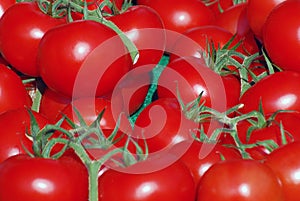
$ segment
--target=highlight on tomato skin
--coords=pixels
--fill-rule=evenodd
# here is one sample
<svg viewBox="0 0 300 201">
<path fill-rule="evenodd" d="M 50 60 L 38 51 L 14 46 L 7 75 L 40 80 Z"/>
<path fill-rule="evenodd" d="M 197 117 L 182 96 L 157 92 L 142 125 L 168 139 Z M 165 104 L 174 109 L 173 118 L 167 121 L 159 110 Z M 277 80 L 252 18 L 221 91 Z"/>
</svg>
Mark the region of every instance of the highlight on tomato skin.
<svg viewBox="0 0 300 201">
<path fill-rule="evenodd" d="M 299 39 L 299 0 L 262 1 L 252 0 L 180 0 L 176 1 L 166 0 L 90 0 L 54 1 L 14 2 L 3 0 L 0 5 L 0 200 L 9 201 L 23 200 L 40 201 L 64 200 L 69 201 L 211 201 L 253 200 L 258 201 L 298 201 L 299 189 L 299 158 L 300 122 L 299 91 L 300 81 L 298 65 Z"/>
<path fill-rule="evenodd" d="M 270 199 L 276 201 L 282 201 L 284 200 L 282 188 L 280 183 L 275 173 L 266 165 L 258 161 L 252 160 L 245 160 L 240 159 L 234 160 L 222 161 L 215 164 L 208 169 L 206 173 L 200 181 L 198 186 L 197 193 L 197 201 L 207 201 L 212 199 L 217 201 L 220 200 L 226 201 L 230 201 L 234 199 L 243 200 L 256 200 L 261 201 Z"/>
</svg>

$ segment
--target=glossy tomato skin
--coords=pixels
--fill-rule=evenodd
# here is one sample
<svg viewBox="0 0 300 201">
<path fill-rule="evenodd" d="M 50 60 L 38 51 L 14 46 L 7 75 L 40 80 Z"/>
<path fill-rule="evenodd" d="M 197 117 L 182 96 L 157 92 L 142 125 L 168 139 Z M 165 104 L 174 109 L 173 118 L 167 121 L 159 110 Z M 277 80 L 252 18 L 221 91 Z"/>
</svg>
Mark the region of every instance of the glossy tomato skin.
<svg viewBox="0 0 300 201">
<path fill-rule="evenodd" d="M 1 17 L 6 10 L 11 6 L 15 4 L 17 2 L 14 0 L 4 0 L 6 1 L 1 1 L 0 6 L 0 19 Z"/>
<path fill-rule="evenodd" d="M 27 92 L 21 80 L 21 79 L 16 73 L 6 66 L 2 64 L 0 64 L 0 92 L 1 90 L 0 97 L 0 114 L 9 110 L 20 108 L 22 108 L 26 106 L 30 107 L 32 102 L 30 97 Z"/>
<path fill-rule="evenodd" d="M 0 51 L 7 62 L 19 71 L 25 74 L 32 76 L 39 76 L 38 69 L 36 63 L 36 59 L 38 50 L 38 46 L 41 39 L 46 32 L 50 29 L 54 27 L 65 23 L 65 19 L 57 19 L 43 13 L 39 8 L 36 2 L 21 2 L 9 7 L 1 18 L 0 23 Z"/>
<path fill-rule="evenodd" d="M 182 34 L 183 35 L 177 39 L 172 49 L 170 59 L 171 61 L 178 57 L 189 56 L 193 56 L 199 58 L 203 57 L 201 53 L 202 51 L 208 52 L 208 49 L 207 46 L 210 45 L 210 51 L 213 47 L 216 51 L 218 47 L 222 48 L 235 36 L 230 31 L 222 27 L 215 25 L 209 25 L 205 26 L 201 26 L 190 29 Z M 241 37 L 235 37 L 229 47 L 230 48 L 234 47 L 241 39 L 242 41 L 240 45 L 236 51 L 245 54 L 252 54 L 257 52 L 257 47 L 254 45 L 249 43 Z"/>
<path fill-rule="evenodd" d="M 221 14 L 226 10 L 233 6 L 234 6 L 233 1 L 231 0 L 218 0 L 214 1 L 215 0 L 211 1 L 210 1 L 207 6 L 214 11 L 215 15 L 217 16 Z M 203 2 L 205 2 L 204 0 Z M 220 9 L 221 7 L 221 11 Z"/>
<path fill-rule="evenodd" d="M 32 142 L 26 135 L 27 129 L 30 135 L 30 119 L 29 112 L 24 108 L 19 109 L 11 110 L 1 114 L 0 117 L 0 126 L 2 127 L 2 131 L 0 137 L 0 162 L 1 162 L 13 155 L 21 154 L 25 154 L 26 150 L 22 147 L 24 146 L 28 151 L 33 152 L 32 147 Z M 35 118 L 40 128 L 43 128 L 49 121 L 38 113 L 32 111 Z"/>
<path fill-rule="evenodd" d="M 26 155 L 17 155 L 19 156 L 14 156 L 1 163 L 0 168 L 0 199 L 9 201 L 24 200 L 38 201 L 42 200 L 47 201 L 59 200 L 72 201 L 76 200 L 81 201 L 86 201 L 88 198 L 88 178 L 87 171 L 84 165 L 71 158 L 63 157 L 57 160 L 41 158 L 32 158 Z"/>
<path fill-rule="evenodd" d="M 48 88 L 46 88 L 42 95 L 42 96 L 39 109 L 39 113 L 45 116 L 50 121 L 55 123 L 57 117 L 60 113 L 72 100 L 72 99 L 68 97 L 54 91 Z"/>
<path fill-rule="evenodd" d="M 257 37 L 258 39 L 262 40 L 263 33 L 262 32 L 264 24 L 268 16 L 273 8 L 277 5 L 286 0 L 266 0 L 262 1 L 258 0 L 248 0 L 247 12 L 247 16 L 249 23 L 250 26 L 252 30 Z"/>
<path fill-rule="evenodd" d="M 284 70 L 289 70 L 300 71 L 299 62 L 300 64 L 300 59 L 297 53 L 300 51 L 300 39 L 299 34 L 300 24 L 299 20 L 300 16 L 299 9 L 300 11 L 300 1 L 294 0 L 291 0 L 283 2 L 274 8 L 270 13 L 264 25 L 263 30 L 263 43 L 267 53 L 273 63 L 279 67 Z M 281 39 L 284 38 L 284 40 Z"/>
<path fill-rule="evenodd" d="M 39 46 L 38 63 L 40 74 L 47 86 L 53 90 L 63 94 L 66 96 L 75 98 L 79 97 L 96 96 L 100 96 L 112 91 L 119 79 L 127 73 L 132 64 L 131 59 L 123 43 L 115 31 L 100 23 L 90 20 L 78 20 L 55 28 L 48 31 L 42 39 Z"/>
<path fill-rule="evenodd" d="M 167 67 L 162 73 L 159 79 L 158 83 L 158 87 L 157 91 L 158 97 L 173 97 L 178 98 L 177 89 L 180 95 L 180 98 L 186 103 L 193 101 L 202 93 L 201 102 L 205 102 L 205 106 L 212 107 L 219 111 L 224 111 L 229 108 L 233 106 L 238 102 L 239 96 L 240 86 L 239 82 L 235 77 L 229 76 L 221 76 L 209 68 L 199 59 L 195 57 L 182 57 L 175 60 L 169 63 Z"/>
<path fill-rule="evenodd" d="M 282 191 L 281 186 L 277 177 L 273 171 L 267 166 L 257 161 L 241 159 L 242 160 L 231 160 L 219 162 L 215 164 L 209 168 L 202 178 L 199 183 L 197 194 L 197 201 L 206 201 L 210 200 L 219 201 L 234 201 L 232 200 L 247 201 L 253 200 L 260 201 L 270 200 L 279 201 L 283 201 L 283 195 Z"/>
<path fill-rule="evenodd" d="M 220 144 L 215 144 L 203 143 L 198 141 L 194 141 L 188 149 L 182 156 L 180 159 L 190 170 L 192 172 L 194 180 L 196 184 L 197 185 L 207 170 L 214 164 L 222 160 L 241 159 L 241 156 L 239 152 L 235 149 L 226 147 Z"/>
<path fill-rule="evenodd" d="M 142 111 L 137 118 L 134 127 L 133 134 L 133 138 L 140 139 L 141 146 L 145 146 L 143 141 L 146 140 L 149 153 L 158 152 L 170 149 L 182 141 L 188 140 L 191 138 L 190 134 L 190 130 L 197 129 L 196 124 L 186 119 L 184 115 L 181 110 L 178 100 L 174 98 L 159 98 L 151 103 L 144 109 Z"/>
<path fill-rule="evenodd" d="M 216 22 L 215 24 L 224 28 L 228 30 L 232 33 L 234 34 L 238 33 L 239 35 L 243 35 L 249 31 L 250 29 L 248 22 L 248 20 L 245 14 L 247 13 L 245 12 L 244 12 L 247 7 L 247 3 L 241 3 L 228 8 L 216 18 Z"/>
<path fill-rule="evenodd" d="M 163 21 L 155 10 L 150 7 L 141 5 L 136 5 L 129 8 L 124 12 L 114 16 L 107 18 L 116 24 L 136 46 L 139 51 L 139 58 L 137 62 L 132 66 L 135 67 L 146 65 L 153 65 L 153 68 L 159 62 L 164 52 L 165 48 L 166 41 Z"/>
<path fill-rule="evenodd" d="M 284 195 L 284 200 L 287 201 L 294 201 L 298 200 L 299 190 L 300 185 L 299 182 L 299 176 L 298 178 L 299 173 L 300 161 L 299 163 L 300 146 L 300 142 L 293 142 L 295 143 L 288 144 L 274 151 L 266 158 L 265 163 L 267 165 L 273 170 L 280 180 L 282 187 Z"/>
<path fill-rule="evenodd" d="M 185 165 L 180 162 L 175 162 L 167 167 L 160 170 L 142 174 L 136 173 L 129 173 L 117 171 L 112 169 L 108 170 L 101 175 L 99 179 L 99 200 L 104 201 L 136 201 L 140 200 L 147 201 L 153 201 L 151 200 L 161 201 L 165 200 L 180 201 L 184 200 L 187 201 L 194 201 L 195 197 L 195 185 L 192 177 L 190 172 Z M 118 193 L 115 192 L 115 189 L 118 189 Z"/>
<path fill-rule="evenodd" d="M 299 87 L 300 85 L 300 75 L 298 72 L 288 71 L 282 71 L 284 72 L 279 72 L 269 75 L 258 82 L 250 88 L 241 96 L 240 103 L 244 104 L 244 107 L 240 110 L 243 114 L 254 110 L 258 110 L 260 101 L 261 99 L 263 110 L 266 115 L 271 114 L 279 110 L 291 110 L 300 111 L 299 93 L 300 93 Z M 267 90 L 273 88 L 276 83 L 276 90 Z"/>
<path fill-rule="evenodd" d="M 189 29 L 200 26 L 211 24 L 215 21 L 215 16 L 213 12 L 206 6 L 200 1 L 190 0 L 192 1 L 180 0 L 175 2 L 171 0 L 166 0 L 162 1 L 158 0 L 153 0 L 149 1 L 141 1 L 143 2 L 137 1 L 137 2 L 151 7 L 156 10 L 162 19 L 166 29 L 172 31 L 176 32 L 181 34 Z M 171 49 L 177 37 L 172 34 L 167 34 L 167 43 L 166 50 L 168 53 Z"/>
</svg>

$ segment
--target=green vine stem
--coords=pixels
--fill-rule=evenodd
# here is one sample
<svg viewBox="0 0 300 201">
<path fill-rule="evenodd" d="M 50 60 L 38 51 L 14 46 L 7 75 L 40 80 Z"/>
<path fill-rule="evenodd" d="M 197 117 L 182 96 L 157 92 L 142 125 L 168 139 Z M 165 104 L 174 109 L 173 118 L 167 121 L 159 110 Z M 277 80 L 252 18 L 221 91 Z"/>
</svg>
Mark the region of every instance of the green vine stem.
<svg viewBox="0 0 300 201">
<path fill-rule="evenodd" d="M 98 174 L 102 165 L 110 159 L 115 155 L 120 153 L 124 153 L 122 149 L 114 149 L 110 151 L 103 156 L 98 160 L 92 160 L 87 153 L 87 152 L 84 145 L 78 141 L 74 141 L 74 142 L 67 139 L 59 138 L 54 138 L 49 141 L 47 147 L 48 145 L 50 149 L 52 148 L 57 144 L 61 144 L 68 145 L 69 148 L 73 149 L 76 154 L 81 160 L 83 164 L 85 164 L 86 167 L 88 171 L 89 179 L 88 177 L 89 183 L 89 201 L 98 201 Z"/>
</svg>

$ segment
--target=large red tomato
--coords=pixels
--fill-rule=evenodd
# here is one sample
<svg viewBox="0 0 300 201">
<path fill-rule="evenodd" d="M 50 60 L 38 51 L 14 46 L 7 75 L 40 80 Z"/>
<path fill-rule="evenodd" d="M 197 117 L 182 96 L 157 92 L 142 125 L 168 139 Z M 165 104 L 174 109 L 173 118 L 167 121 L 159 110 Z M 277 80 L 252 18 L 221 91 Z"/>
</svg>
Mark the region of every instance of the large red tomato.
<svg viewBox="0 0 300 201">
<path fill-rule="evenodd" d="M 31 99 L 26 90 L 25 87 L 22 82 L 20 77 L 13 71 L 6 66 L 2 64 L 0 64 L 0 113 L 2 113 L 6 111 L 19 108 L 23 108 L 25 106 L 31 106 Z"/>
<path fill-rule="evenodd" d="M 254 110 L 258 110 L 261 101 L 263 110 L 266 115 L 271 114 L 279 110 L 291 110 L 300 111 L 300 104 L 299 100 L 300 92 L 300 74 L 296 72 L 290 71 L 282 71 L 284 72 L 279 72 L 269 75 L 258 82 L 248 89 L 242 96 L 240 100 L 240 103 L 244 104 L 244 107 L 240 110 L 243 114 Z M 273 88 L 276 86 L 276 90 L 268 90 Z"/>
<path fill-rule="evenodd" d="M 46 32 L 50 29 L 54 27 L 65 23 L 65 19 L 57 19 L 43 13 L 39 8 L 36 2 L 21 2 L 9 7 L 1 18 L 0 23 L 0 51 L 8 63 L 21 72 L 28 75 L 33 76 L 39 76 L 36 60 L 38 50 L 38 46 L 41 39 Z"/>
<path fill-rule="evenodd" d="M 52 29 L 45 34 L 39 45 L 38 60 L 37 60 L 41 76 L 47 86 L 53 90 L 73 98 L 85 96 L 100 96 L 111 92 L 114 88 L 119 79 L 127 73 L 132 63 L 132 62 L 123 42 L 115 31 L 98 22 L 89 20 L 81 20 L 72 22 Z"/>
<path fill-rule="evenodd" d="M 214 164 L 218 162 L 223 160 L 240 159 L 241 157 L 240 153 L 235 149 L 226 147 L 220 144 L 207 143 L 203 143 L 198 141 L 194 141 L 192 144 L 180 159 L 189 168 L 193 175 L 195 183 L 198 184 L 198 183 L 201 179 L 207 170 Z M 210 152 L 206 153 L 208 149 L 209 151 Z"/>
<path fill-rule="evenodd" d="M 294 201 L 298 200 L 299 191 L 298 191 L 300 187 L 299 177 L 300 171 L 300 163 L 299 159 L 300 149 L 300 142 L 293 142 L 295 143 L 288 144 L 272 152 L 266 159 L 265 164 L 272 168 L 272 169 L 278 177 L 281 183 L 284 195 L 284 200 L 287 201 Z"/>
<path fill-rule="evenodd" d="M 188 1 L 184 0 L 177 0 L 176 2 L 172 0 L 166 0 L 162 1 L 158 0 L 144 0 L 140 1 L 138 0 L 137 3 L 149 6 L 156 10 L 162 19 L 166 29 L 172 31 L 182 34 L 189 29 L 200 26 L 211 24 L 214 22 L 215 18 L 213 11 L 208 8 L 205 4 L 200 1 L 192 0 Z M 167 34 L 167 42 L 166 51 L 170 51 L 178 35 L 174 35 L 170 33 L 171 34 Z"/>
<path fill-rule="evenodd" d="M 243 54 L 253 54 L 257 52 L 257 48 L 256 44 L 250 43 L 246 40 L 240 37 L 236 37 L 233 39 L 234 35 L 234 34 L 222 27 L 215 25 L 209 25 L 207 26 L 201 26 L 191 29 L 187 31 L 179 37 L 172 49 L 171 52 L 172 53 L 170 59 L 171 61 L 178 57 L 188 56 L 192 56 L 200 58 L 204 57 L 203 56 L 203 51 L 211 53 L 213 48 L 216 50 L 219 48 L 223 48 L 232 38 L 233 40 L 228 48 L 233 48 L 241 39 L 242 41 L 239 47 L 235 50 Z M 210 51 L 208 51 L 208 45 L 210 45 Z"/>
<path fill-rule="evenodd" d="M 247 16 L 249 23 L 250 26 L 255 35 L 261 40 L 262 38 L 262 30 L 265 22 L 272 9 L 277 5 L 286 0 L 263 0 L 265 1 L 257 0 L 248 0 L 247 12 Z"/>
<path fill-rule="evenodd" d="M 42 95 L 39 108 L 39 113 L 45 116 L 49 120 L 53 122 L 55 122 L 56 119 L 59 114 L 60 114 L 61 110 L 65 108 L 67 104 L 69 104 L 72 100 L 72 99 L 68 97 L 54 91 L 48 88 L 46 88 Z"/>
<path fill-rule="evenodd" d="M 153 201 L 151 200 L 160 201 L 164 200 L 181 201 L 195 201 L 195 185 L 192 176 L 190 172 L 186 166 L 180 162 L 176 162 L 167 167 L 160 170 L 151 172 L 143 173 L 136 172 L 130 173 L 122 172 L 110 169 L 106 171 L 100 176 L 99 181 L 99 200 L 104 201 Z M 116 193 L 115 189 L 118 189 L 118 193 Z M 154 164 L 159 162 L 153 161 Z"/>
<path fill-rule="evenodd" d="M 32 142 L 30 138 L 30 127 L 31 128 L 29 112 L 24 108 L 20 108 L 22 109 L 11 110 L 1 114 L 0 117 L 0 124 L 2 131 L 0 137 L 0 162 L 1 162 L 13 155 L 22 154 L 26 153 L 25 147 L 28 151 L 33 152 L 32 147 Z M 48 123 L 48 120 L 38 113 L 31 111 L 36 119 L 38 126 L 42 129 Z M 29 135 L 26 137 L 26 131 Z"/>
<path fill-rule="evenodd" d="M 230 201 L 234 200 L 245 201 L 251 200 L 262 201 L 268 200 L 279 201 L 284 201 L 282 189 L 279 181 L 277 177 L 273 171 L 267 166 L 257 161 L 240 159 L 241 160 L 231 160 L 219 162 L 215 164 L 205 173 L 200 181 L 198 186 L 197 197 L 197 201 L 208 201 L 212 200 L 217 201 Z"/>
<path fill-rule="evenodd" d="M 228 76 L 223 76 L 225 77 L 219 75 L 209 68 L 200 59 L 193 57 L 177 58 L 169 64 L 164 70 L 161 75 L 158 82 L 158 86 L 157 93 L 159 97 L 172 97 L 179 98 L 177 95 L 177 90 L 181 98 L 185 104 L 194 100 L 202 93 L 201 99 L 200 101 L 205 103 L 206 106 L 211 107 L 219 111 L 224 111 L 238 103 L 240 89 L 240 85 L 238 80 L 234 77 Z"/>
<path fill-rule="evenodd" d="M 57 160 L 41 158 L 33 158 L 27 155 L 18 155 L 9 158 L 0 165 L 0 200 L 12 201 L 21 200 L 42 201 L 40 200 L 49 201 L 57 200 L 72 201 L 86 201 L 88 198 L 88 176 L 86 167 L 79 162 L 71 158 L 63 157 Z"/>
<path fill-rule="evenodd" d="M 190 131 L 197 128 L 195 124 L 185 118 L 184 113 L 182 113 L 178 100 L 174 98 L 159 98 L 147 106 L 139 115 L 136 120 L 134 127 L 133 134 L 133 138 L 141 140 L 141 146 L 143 146 L 143 140 L 146 141 L 149 153 L 166 151 L 171 149 L 177 144 L 181 142 L 186 140 L 191 139 Z"/>
<path fill-rule="evenodd" d="M 246 13 L 247 3 L 241 3 L 228 8 L 224 12 L 217 16 L 215 24 L 224 28 L 230 31 L 231 33 L 241 35 L 245 35 L 250 29 L 246 15 Z"/>
<path fill-rule="evenodd" d="M 300 71 L 299 62 L 300 64 L 300 59 L 298 53 L 300 50 L 300 39 L 299 35 L 300 25 L 300 1 L 294 0 L 290 0 L 283 2 L 274 8 L 266 20 L 263 30 L 263 43 L 268 55 L 273 63 L 278 66 L 284 70 L 291 70 Z"/>
<path fill-rule="evenodd" d="M 154 66 L 158 64 L 164 52 L 166 43 L 164 27 L 162 20 L 158 14 L 155 10 L 147 6 L 137 5 L 129 8 L 124 12 L 113 16 L 108 18 L 108 19 L 116 24 L 136 46 L 139 51 L 139 58 L 137 62 L 133 67 L 136 67 L 144 65 L 150 65 Z"/>
</svg>

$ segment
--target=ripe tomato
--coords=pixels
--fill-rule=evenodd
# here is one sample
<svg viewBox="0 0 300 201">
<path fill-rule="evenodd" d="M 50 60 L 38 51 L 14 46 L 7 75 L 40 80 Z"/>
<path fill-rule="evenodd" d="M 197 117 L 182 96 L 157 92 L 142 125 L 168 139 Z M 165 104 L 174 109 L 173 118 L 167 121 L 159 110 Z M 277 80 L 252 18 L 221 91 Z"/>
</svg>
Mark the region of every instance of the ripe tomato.
<svg viewBox="0 0 300 201">
<path fill-rule="evenodd" d="M 11 6 L 15 4 L 17 2 L 14 0 L 3 0 L 5 1 L 1 1 L 0 4 L 0 19 L 1 17 L 6 10 Z"/>
<path fill-rule="evenodd" d="M 176 162 L 161 170 L 144 173 L 140 173 L 136 172 L 130 173 L 118 171 L 110 169 L 106 171 L 100 176 L 99 181 L 99 200 L 104 201 L 150 201 L 154 200 L 157 201 L 161 200 L 184 201 L 194 201 L 195 197 L 195 185 L 192 176 L 190 172 L 185 165 L 180 162 Z M 118 188 L 118 193 L 114 192 Z M 155 160 L 151 163 L 157 163 Z"/>
<path fill-rule="evenodd" d="M 26 155 L 18 155 L 9 158 L 0 165 L 0 200 L 12 201 L 21 200 L 42 201 L 40 200 L 49 201 L 57 200 L 74 201 L 86 201 L 88 198 L 88 178 L 87 171 L 84 165 L 71 158 L 63 157 L 57 160 L 41 158 L 32 158 Z"/>
<path fill-rule="evenodd" d="M 218 162 L 223 160 L 223 158 L 226 160 L 237 159 L 241 159 L 241 156 L 238 151 L 233 148 L 229 148 L 224 146 L 220 144 L 215 144 L 203 143 L 198 141 L 194 141 L 192 144 L 180 159 L 190 170 L 192 172 L 196 185 L 197 185 L 207 170 L 214 164 Z M 205 154 L 206 150 L 205 149 L 209 150 L 209 152 Z"/>
<path fill-rule="evenodd" d="M 116 115 L 121 112 L 128 116 L 129 116 L 136 112 L 143 104 L 145 99 L 148 92 L 149 87 L 151 83 L 151 75 L 150 71 L 153 70 L 153 66 L 149 65 L 144 66 L 139 66 L 139 68 L 134 69 L 129 72 L 119 81 L 112 94 L 107 95 L 107 98 L 111 100 L 111 104 L 113 105 L 114 109 Z"/>
<path fill-rule="evenodd" d="M 240 35 L 245 35 L 250 29 L 246 15 L 246 13 L 247 3 L 241 3 L 228 8 L 224 12 L 217 16 L 215 24 L 224 28 L 234 34 L 238 33 Z"/>
<path fill-rule="evenodd" d="M 300 64 L 300 59 L 297 53 L 300 51 L 300 39 L 299 35 L 300 25 L 300 21 L 298 20 L 300 17 L 300 1 L 294 0 L 290 0 L 281 3 L 272 10 L 264 24 L 263 35 L 263 43 L 268 55 L 273 63 L 278 66 L 284 70 L 291 70 L 300 71 L 299 62 Z M 284 38 L 284 40 L 281 39 Z"/>
<path fill-rule="evenodd" d="M 179 104 L 177 99 L 169 98 L 159 98 L 147 106 L 139 115 L 136 120 L 134 127 L 133 133 L 133 137 L 141 141 L 141 146 L 143 146 L 143 140 L 146 140 L 147 146 L 150 153 L 156 152 L 160 152 L 172 149 L 173 146 L 181 142 L 186 140 L 191 139 L 190 130 L 197 128 L 195 124 L 187 120 L 182 112 Z"/>
<path fill-rule="evenodd" d="M 200 59 L 193 57 L 184 57 L 173 60 L 162 73 L 159 79 L 157 93 L 159 97 L 173 97 L 177 98 L 177 91 L 178 89 L 181 98 L 185 104 L 194 100 L 202 93 L 201 102 L 205 101 L 205 105 L 213 108 L 219 111 L 224 111 L 238 103 L 240 87 L 239 81 L 234 77 L 221 76 L 216 73 L 206 66 Z"/>
<path fill-rule="evenodd" d="M 272 9 L 277 5 L 286 0 L 263 0 L 265 1 L 257 0 L 248 0 L 247 12 L 247 16 L 249 23 L 250 26 L 255 35 L 261 40 L 262 38 L 262 30 L 265 22 Z"/>
<path fill-rule="evenodd" d="M 22 82 L 20 77 L 13 71 L 6 66 L 0 63 L 0 114 L 6 111 L 19 108 L 23 108 L 25 106 L 31 106 L 31 99 L 26 90 L 25 87 Z"/>
<path fill-rule="evenodd" d="M 37 67 L 36 60 L 38 50 L 38 46 L 41 39 L 46 32 L 50 29 L 54 27 L 65 23 L 65 19 L 57 19 L 43 13 L 39 8 L 36 2 L 22 2 L 14 5 L 7 9 L 0 21 L 0 51 L 8 63 L 21 72 L 28 75 L 33 76 L 37 76 L 39 75 Z"/>
<path fill-rule="evenodd" d="M 39 113 L 45 116 L 50 121 L 55 122 L 55 119 L 56 121 L 58 115 L 60 114 L 61 110 L 65 108 L 67 104 L 69 104 L 72 100 L 72 99 L 56 92 L 48 88 L 46 88 L 42 95 L 41 101 L 40 102 Z"/>
<path fill-rule="evenodd" d="M 211 45 L 209 54 L 211 53 L 213 48 L 217 51 L 219 47 L 221 48 L 225 46 L 234 36 L 231 32 L 219 26 L 215 25 L 209 25 L 207 26 L 202 26 L 188 30 L 180 37 L 178 39 L 172 49 L 171 54 L 172 52 L 170 59 L 171 61 L 178 57 L 188 56 L 192 56 L 202 58 L 201 52 L 208 52 L 207 45 Z M 244 54 L 253 54 L 257 52 L 257 46 L 247 42 L 240 37 L 233 38 L 234 39 L 229 47 L 230 48 L 234 47 L 241 39 L 243 41 L 236 50 L 237 51 Z"/>
<path fill-rule="evenodd" d="M 254 160 L 248 160 L 242 159 L 240 160 L 231 160 L 219 162 L 210 167 L 199 182 L 197 194 L 197 201 L 205 201 L 212 200 L 216 201 L 249 200 L 263 201 L 268 200 L 279 201 L 283 201 L 283 195 L 282 191 L 281 186 L 277 177 L 273 171 L 266 165 Z"/>
<path fill-rule="evenodd" d="M 300 142 L 293 142 L 295 143 L 288 144 L 274 151 L 269 155 L 267 157 L 265 161 L 265 164 L 269 166 L 275 173 L 278 177 L 281 183 L 284 195 L 284 200 L 287 201 L 294 201 L 298 200 L 299 191 L 298 191 L 300 187 L 299 179 L 298 175 L 300 174 L 300 163 L 299 159 L 300 149 Z"/>
<path fill-rule="evenodd" d="M 41 76 L 47 86 L 53 90 L 72 98 L 91 96 L 100 96 L 111 92 L 119 79 L 127 73 L 132 63 L 124 44 L 115 31 L 100 23 L 89 20 L 81 20 L 72 22 L 52 29 L 45 34 L 40 43 L 37 60 Z"/>
<path fill-rule="evenodd" d="M 1 162 L 13 155 L 22 154 L 26 153 L 26 150 L 22 147 L 24 147 L 33 153 L 32 146 L 32 142 L 26 134 L 27 131 L 30 135 L 30 116 L 26 108 L 19 108 L 21 109 L 11 110 L 1 114 L 0 117 L 0 124 L 2 131 L 0 137 L 0 162 Z M 48 120 L 38 113 L 32 111 L 34 116 L 36 119 L 40 128 L 42 128 L 48 123 Z"/>
<path fill-rule="evenodd" d="M 291 110 L 300 111 L 300 101 L 298 97 L 300 96 L 300 74 L 296 72 L 288 71 L 282 71 L 284 72 L 279 72 L 269 75 L 258 82 L 251 87 L 242 95 L 240 99 L 240 103 L 244 104 L 244 107 L 240 110 L 243 114 L 254 110 L 258 110 L 260 102 L 262 103 L 263 110 L 266 115 L 271 114 L 279 110 Z M 273 88 L 276 83 L 276 90 L 268 90 Z"/>
<path fill-rule="evenodd" d="M 276 120 L 267 122 L 265 126 L 261 128 L 255 126 L 251 124 L 247 121 L 242 121 L 238 123 L 237 128 L 239 138 L 243 144 L 255 144 L 262 141 L 271 140 L 275 143 L 280 147 L 284 145 L 283 137 L 280 128 L 280 123 L 281 122 L 284 129 L 284 133 L 287 143 L 290 143 L 295 140 L 299 140 L 299 136 L 296 125 L 289 121 L 289 119 L 297 117 L 291 113 L 289 118 L 288 113 L 284 115 L 286 116 L 281 115 L 280 121 Z M 254 159 L 259 160 L 266 159 L 264 158 L 273 151 L 262 145 L 258 145 L 252 148 L 247 148 L 246 150 L 250 155 Z M 288 128 L 294 127 L 294 130 L 291 132 L 285 129 L 285 125 Z M 253 130 L 249 134 L 248 132 L 251 126 Z M 291 135 L 295 134 L 295 137 L 291 136 Z M 296 121 L 296 119 L 293 120 Z"/>
<path fill-rule="evenodd" d="M 136 67 L 150 64 L 154 66 L 158 64 L 164 52 L 165 46 L 166 41 L 165 36 L 164 26 L 162 20 L 158 14 L 155 10 L 149 7 L 140 5 L 136 5 L 128 8 L 125 12 L 118 14 L 108 18 L 108 19 L 116 24 L 136 46 L 139 51 L 139 58 L 137 62 L 133 67 Z"/>
<path fill-rule="evenodd" d="M 188 1 L 184 0 L 178 0 L 175 2 L 172 0 L 166 0 L 162 1 L 158 0 L 150 0 L 142 1 L 138 0 L 137 3 L 149 6 L 157 11 L 162 19 L 166 29 L 172 31 L 177 32 L 182 34 L 189 29 L 200 26 L 211 24 L 215 21 L 215 16 L 213 12 L 206 6 L 200 1 L 192 0 Z M 168 53 L 170 51 L 176 39 L 176 37 L 171 34 L 167 34 L 167 42 L 166 49 Z"/>
</svg>

